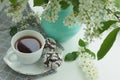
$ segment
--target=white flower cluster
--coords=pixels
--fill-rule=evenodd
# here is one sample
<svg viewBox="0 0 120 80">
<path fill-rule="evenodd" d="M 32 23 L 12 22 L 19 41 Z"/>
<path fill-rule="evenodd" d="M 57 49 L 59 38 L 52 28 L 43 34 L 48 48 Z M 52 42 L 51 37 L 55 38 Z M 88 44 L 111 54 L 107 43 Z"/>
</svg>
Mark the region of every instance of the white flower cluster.
<svg viewBox="0 0 120 80">
<path fill-rule="evenodd" d="M 63 22 L 65 26 L 70 27 L 74 26 L 75 25 L 79 22 L 78 19 L 79 18 L 75 16 L 74 12 L 71 12 L 66 18 L 65 16 L 65 20 Z"/>
<path fill-rule="evenodd" d="M 106 6 L 106 9 L 109 9 L 115 12 L 116 11 L 118 11 L 118 7 L 115 6 L 115 0 L 106 0 L 105 6 L 106 4 L 105 8 Z"/>
<path fill-rule="evenodd" d="M 47 21 L 51 22 L 55 22 L 58 18 L 58 12 L 59 12 L 61 8 L 60 7 L 59 0 L 50 0 L 50 2 L 43 13 L 43 19 L 44 17 Z"/>
<path fill-rule="evenodd" d="M 85 29 L 85 39 L 90 42 L 92 41 L 94 37 L 100 37 L 98 29 L 102 29 L 100 28 L 104 25 L 101 24 L 102 21 L 111 20 L 115 19 L 114 15 L 109 13 L 108 12 L 106 9 L 111 9 L 109 10 L 115 11 L 118 9 L 115 7 L 114 0 L 107 0 L 104 2 L 101 0 L 79 0 L 79 13 L 80 11 L 79 16 L 81 22 L 87 24 L 86 28 Z"/>
<path fill-rule="evenodd" d="M 86 27 L 84 28 L 85 32 L 85 40 L 89 42 L 90 42 L 96 38 L 100 37 L 100 34 L 99 29 L 102 29 L 103 24 L 101 24 L 101 22 L 109 20 L 117 20 L 117 17 L 116 19 L 115 15 L 108 11 L 109 10 L 113 11 L 111 12 L 120 11 L 115 5 L 115 0 L 79 0 L 79 10 L 77 12 L 77 16 L 74 11 L 67 15 L 69 16 L 65 17 L 64 21 L 63 22 L 65 26 L 71 27 L 75 25 L 80 22 L 86 24 Z M 55 22 L 58 18 L 59 17 L 58 14 L 59 10 L 60 12 L 61 6 L 59 2 L 62 0 L 50 0 L 49 4 L 48 5 L 43 14 L 45 19 L 50 22 Z M 71 1 L 64 0 L 69 4 L 72 5 Z M 74 6 L 73 7 L 74 9 Z"/>
<path fill-rule="evenodd" d="M 102 29 L 103 24 L 102 26 L 101 22 L 104 21 L 111 20 L 115 20 L 117 19 L 115 15 L 111 13 L 113 12 L 120 11 L 120 9 L 117 9 L 119 8 L 115 6 L 115 2 L 114 1 L 116 0 L 79 0 L 79 9 L 76 15 L 75 11 L 74 11 L 69 14 L 68 15 L 63 22 L 65 26 L 71 27 L 77 24 L 78 23 L 83 23 L 87 25 L 84 29 L 85 31 L 85 40 L 89 42 L 91 42 L 94 38 L 99 37 L 100 37 L 99 29 Z M 50 22 L 54 22 L 58 19 L 59 15 L 58 17 L 58 13 L 61 9 L 61 6 L 60 1 L 64 1 L 68 3 L 71 7 L 72 3 L 72 1 L 70 0 L 49 0 L 48 5 L 46 4 L 42 6 L 46 7 L 44 11 L 42 17 L 43 15 L 43 18 Z M 7 8 L 5 10 L 8 16 L 12 17 L 12 20 L 15 22 L 19 22 L 22 18 L 23 15 L 22 14 L 23 11 L 26 7 L 26 3 L 27 5 L 28 0 L 16 0 L 18 1 L 16 5 L 12 5 L 10 1 L 9 0 L 4 0 L 1 6 L 1 2 L 0 4 L 0 9 L 2 9 L 2 7 L 1 7 L 5 1 L 7 1 Z M 73 8 L 75 8 L 75 5 L 73 5 Z M 111 11 L 108 11 L 109 10 Z M 119 20 L 120 22 L 120 19 Z"/>
<path fill-rule="evenodd" d="M 81 53 L 78 58 L 79 62 L 79 64 L 83 72 L 85 73 L 87 80 L 97 80 L 98 78 L 98 73 L 94 63 L 94 59 L 90 54 L 86 53 Z"/>
<path fill-rule="evenodd" d="M 38 16 L 40 15 L 33 12 L 32 12 L 27 15 L 22 17 L 22 21 L 21 19 L 20 22 L 19 22 L 14 26 L 17 27 L 18 30 L 22 30 L 33 27 L 35 28 L 35 26 L 38 30 L 37 26 L 38 28 L 40 25 L 40 18 Z"/>
<path fill-rule="evenodd" d="M 85 0 L 79 0 L 80 3 L 79 8 L 79 9 L 81 13 L 79 15 L 82 22 L 83 23 L 87 24 L 86 28 L 84 29 L 86 30 L 85 33 L 85 39 L 87 39 L 87 41 L 91 41 L 93 38 L 93 36 L 97 36 L 99 35 L 94 33 L 95 31 L 94 30 L 102 26 L 101 25 L 100 23 L 101 21 L 100 13 L 102 9 L 103 12 L 104 8 L 103 10 L 104 6 L 105 5 L 103 5 L 97 0 L 89 0 L 83 1 Z"/>
<path fill-rule="evenodd" d="M 5 12 L 8 14 L 6 15 L 12 18 L 12 21 L 17 22 L 19 22 L 22 18 L 23 15 L 22 14 L 23 10 L 26 8 L 27 2 L 29 0 L 19 0 L 16 5 L 12 5 L 11 2 L 8 1 L 7 8 L 6 7 Z"/>
</svg>

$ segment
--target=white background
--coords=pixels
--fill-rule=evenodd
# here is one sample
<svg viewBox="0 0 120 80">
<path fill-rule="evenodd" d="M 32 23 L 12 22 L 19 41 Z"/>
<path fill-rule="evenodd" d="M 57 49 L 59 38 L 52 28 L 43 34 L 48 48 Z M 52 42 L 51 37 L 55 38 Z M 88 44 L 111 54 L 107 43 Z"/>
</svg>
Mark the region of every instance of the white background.
<svg viewBox="0 0 120 80">
<path fill-rule="evenodd" d="M 97 67 L 98 68 L 99 80 L 120 80 L 120 61 L 119 63 L 120 59 L 120 34 L 118 34 L 117 38 L 114 44 L 111 49 L 103 59 L 99 61 L 96 61 Z M 62 66 L 58 69 L 57 73 L 38 79 L 36 80 L 87 80 L 82 72 L 79 66 L 77 61 L 73 61 L 75 62 L 63 62 Z M 73 38 L 66 42 L 62 43 L 61 43 L 65 49 L 64 53 L 63 51 L 63 57 L 66 53 L 71 52 L 77 50 L 78 50 L 78 44 L 77 44 L 79 39 L 83 37 L 83 32 L 84 34 L 82 27 L 81 29 Z M 89 47 L 92 51 L 97 52 L 101 44 L 101 43 L 105 37 L 106 37 L 109 32 L 110 31 L 103 33 L 102 39 L 98 39 L 96 40 L 92 43 L 91 43 Z M 43 11 L 42 8 L 38 7 L 33 7 L 32 0 L 29 1 L 32 8 L 35 12 L 41 13 Z M 80 26 L 83 27 L 84 27 L 84 25 Z"/>
</svg>

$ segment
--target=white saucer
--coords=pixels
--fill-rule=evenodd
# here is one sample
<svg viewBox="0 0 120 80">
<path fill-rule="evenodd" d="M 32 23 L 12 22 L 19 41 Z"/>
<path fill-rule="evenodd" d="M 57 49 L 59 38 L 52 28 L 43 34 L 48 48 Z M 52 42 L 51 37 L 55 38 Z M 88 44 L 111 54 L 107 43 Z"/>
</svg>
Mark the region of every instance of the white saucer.
<svg viewBox="0 0 120 80">
<path fill-rule="evenodd" d="M 5 57 L 4 58 L 5 63 L 12 69 L 17 72 L 27 75 L 35 75 L 42 74 L 46 72 L 50 71 L 50 69 L 44 67 L 43 63 L 42 63 L 40 59 L 38 62 L 37 62 L 33 64 L 28 64 L 30 65 L 26 64 L 22 64 L 18 61 L 16 61 L 16 56 L 17 55 L 13 54 L 12 48 L 9 48 Z M 12 54 L 14 55 L 9 55 Z"/>
</svg>

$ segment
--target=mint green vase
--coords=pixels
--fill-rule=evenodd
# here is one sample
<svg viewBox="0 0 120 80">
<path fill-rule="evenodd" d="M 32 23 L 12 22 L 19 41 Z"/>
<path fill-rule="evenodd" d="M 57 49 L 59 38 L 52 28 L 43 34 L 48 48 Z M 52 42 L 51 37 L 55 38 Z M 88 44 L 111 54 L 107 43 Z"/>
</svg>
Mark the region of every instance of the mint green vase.
<svg viewBox="0 0 120 80">
<path fill-rule="evenodd" d="M 58 14 L 59 17 L 58 18 L 55 22 L 56 23 L 50 22 L 49 22 L 43 18 L 41 20 L 41 24 L 44 30 L 48 36 L 54 39 L 59 42 L 63 42 L 68 40 L 74 36 L 80 29 L 80 24 L 76 24 L 76 25 L 71 27 L 71 28 L 68 27 L 63 24 L 63 21 L 67 15 L 71 12 L 73 11 L 71 10 L 73 10 L 71 6 L 66 9 L 64 10 L 61 10 Z"/>
</svg>

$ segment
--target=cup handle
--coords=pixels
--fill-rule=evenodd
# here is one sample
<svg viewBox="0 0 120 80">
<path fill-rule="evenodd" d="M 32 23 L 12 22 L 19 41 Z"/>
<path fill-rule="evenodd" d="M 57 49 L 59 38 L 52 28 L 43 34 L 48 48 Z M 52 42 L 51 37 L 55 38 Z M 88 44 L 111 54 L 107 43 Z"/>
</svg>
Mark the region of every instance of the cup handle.
<svg viewBox="0 0 120 80">
<path fill-rule="evenodd" d="M 7 56 L 7 57 L 10 62 L 14 62 L 18 61 L 18 58 L 16 54 L 15 54 L 13 50 L 10 50 L 8 55 Z"/>
</svg>

